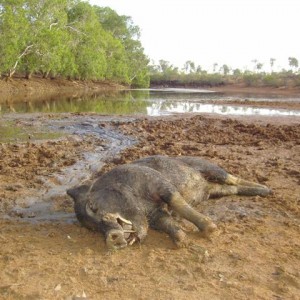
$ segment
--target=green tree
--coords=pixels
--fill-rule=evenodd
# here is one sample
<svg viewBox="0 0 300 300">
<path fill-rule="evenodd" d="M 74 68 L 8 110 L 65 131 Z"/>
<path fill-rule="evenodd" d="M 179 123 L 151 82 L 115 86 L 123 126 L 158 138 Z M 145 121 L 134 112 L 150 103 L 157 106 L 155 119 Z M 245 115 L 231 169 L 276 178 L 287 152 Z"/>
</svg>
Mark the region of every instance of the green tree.
<svg viewBox="0 0 300 300">
<path fill-rule="evenodd" d="M 173 66 L 174 65 L 170 64 L 171 63 L 165 60 L 159 60 L 159 63 L 161 72 L 164 76 L 168 76 L 178 74 L 178 68 Z"/>
<path fill-rule="evenodd" d="M 256 69 L 259 70 L 261 70 L 263 66 L 263 64 L 261 63 L 257 63 L 256 65 Z"/>
<path fill-rule="evenodd" d="M 27 2 L 27 17 L 30 24 L 30 29 L 28 33 L 28 37 L 33 46 L 30 54 L 23 59 L 23 71 L 29 78 L 32 72 L 42 72 L 45 78 L 50 71 L 54 75 L 62 71 L 62 56 L 66 54 L 65 48 L 69 36 L 66 29 L 67 19 L 67 11 L 66 13 L 68 2 L 65 0 L 58 0 L 48 1 L 32 0 Z"/>
<path fill-rule="evenodd" d="M 237 68 L 233 70 L 233 74 L 236 78 L 237 77 L 241 76 L 242 73 L 240 69 Z"/>
<path fill-rule="evenodd" d="M 149 86 L 149 82 L 148 65 L 149 61 L 145 54 L 144 55 L 144 50 L 139 39 L 140 37 L 140 30 L 138 26 L 134 25 L 131 17 L 125 16 L 119 16 L 115 11 L 111 9 L 106 7 L 104 8 L 96 7 L 97 14 L 100 22 L 102 24 L 103 28 L 112 34 L 112 36 L 121 41 L 124 46 L 126 54 L 126 62 L 128 74 L 128 79 L 130 84 L 137 86 Z"/>
<path fill-rule="evenodd" d="M 201 65 L 198 65 L 196 69 L 196 73 L 199 74 L 201 74 L 203 71 Z"/>
<path fill-rule="evenodd" d="M 191 73 L 195 72 L 195 63 L 193 61 L 189 60 L 185 62 L 183 69 L 185 72 L 186 73 Z"/>
<path fill-rule="evenodd" d="M 257 61 L 259 60 L 255 59 L 251 61 L 254 63 L 254 72 L 257 72 L 262 69 L 263 65 L 263 64 L 259 62 Z"/>
<path fill-rule="evenodd" d="M 32 73 L 39 73 L 46 77 L 50 74 L 53 76 L 60 75 L 71 78 L 86 79 L 106 79 L 143 86 L 149 86 L 148 59 L 144 54 L 144 50 L 139 39 L 140 35 L 139 28 L 134 25 L 130 17 L 120 16 L 111 9 L 92 6 L 86 2 L 78 0 L 9 0 L 0 2 L 0 39 L 5 42 L 0 44 L 0 73 L 11 77 L 16 72 L 20 72 L 29 78 Z"/>
<path fill-rule="evenodd" d="M 221 68 L 221 70 L 225 76 L 229 74 L 230 70 L 231 69 L 227 66 L 229 65 L 224 64 Z"/>
<path fill-rule="evenodd" d="M 270 58 L 270 63 L 271 71 L 273 74 L 273 69 L 276 59 L 274 58 Z"/>
<path fill-rule="evenodd" d="M 68 23 L 67 27 L 72 37 L 72 45 L 70 45 L 75 57 L 76 72 L 75 75 L 78 79 L 104 79 L 107 67 L 105 52 L 105 33 L 92 6 L 85 2 L 78 2 L 72 9 L 68 11 Z"/>
<path fill-rule="evenodd" d="M 218 65 L 218 63 L 214 63 L 213 66 L 213 72 L 215 73 L 217 69 Z"/>
<path fill-rule="evenodd" d="M 298 61 L 295 57 L 289 57 L 288 59 L 289 63 L 289 65 L 295 72 L 298 67 L 299 66 Z"/>
<path fill-rule="evenodd" d="M 1 41 L 0 48 L 0 70 L 2 74 L 6 74 L 8 77 L 12 77 L 17 70 L 19 66 L 22 59 L 31 52 L 33 46 L 28 39 L 29 23 L 26 17 L 26 11 L 23 6 L 23 1 L 3 1 L 0 6 L 0 37 Z"/>
</svg>

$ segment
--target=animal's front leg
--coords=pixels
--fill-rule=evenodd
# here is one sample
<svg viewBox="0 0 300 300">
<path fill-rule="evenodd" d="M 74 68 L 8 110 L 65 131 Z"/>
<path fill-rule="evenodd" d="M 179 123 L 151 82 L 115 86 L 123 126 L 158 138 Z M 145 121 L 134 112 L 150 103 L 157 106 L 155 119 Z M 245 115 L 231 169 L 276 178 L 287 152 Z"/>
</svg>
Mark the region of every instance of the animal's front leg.
<svg viewBox="0 0 300 300">
<path fill-rule="evenodd" d="M 171 196 L 171 200 L 168 203 L 169 206 L 182 217 L 195 224 L 202 233 L 207 236 L 217 229 L 217 227 L 210 218 L 200 213 L 193 208 L 184 200 L 180 194 L 180 193 L 176 192 Z"/>
<path fill-rule="evenodd" d="M 166 232 L 171 237 L 175 244 L 179 247 L 184 247 L 185 245 L 185 241 L 186 235 L 183 231 L 178 225 L 177 223 L 170 214 L 162 209 L 159 209 L 154 212 L 151 215 L 149 219 L 150 219 L 150 225 L 152 228 Z"/>
</svg>

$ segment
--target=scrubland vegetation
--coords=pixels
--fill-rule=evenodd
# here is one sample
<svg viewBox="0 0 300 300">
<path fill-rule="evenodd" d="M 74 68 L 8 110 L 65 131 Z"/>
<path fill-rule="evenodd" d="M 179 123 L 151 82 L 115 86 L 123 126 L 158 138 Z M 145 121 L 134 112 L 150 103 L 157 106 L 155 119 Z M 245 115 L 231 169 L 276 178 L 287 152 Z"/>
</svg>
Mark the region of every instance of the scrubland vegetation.
<svg viewBox="0 0 300 300">
<path fill-rule="evenodd" d="M 249 87 L 253 86 L 254 87 L 264 86 L 277 88 L 284 86 L 294 87 L 296 86 L 300 87 L 300 73 L 298 67 L 298 60 L 293 57 L 289 57 L 288 59 L 290 67 L 289 71 L 284 69 L 278 72 L 273 71 L 269 72 L 262 71 L 263 65 L 255 60 L 254 70 L 248 70 L 232 69 L 226 65 L 222 65 L 219 69 L 217 64 L 215 64 L 212 72 L 205 71 L 199 66 L 196 67 L 194 62 L 190 61 L 186 62 L 182 69 L 175 67 L 165 60 L 160 60 L 158 65 L 153 64 L 150 68 L 151 85 L 168 86 L 179 86 L 200 87 L 204 86 L 211 87 L 232 84 L 241 84 Z M 271 58 L 270 61 L 271 68 L 273 67 L 275 60 Z"/>
</svg>

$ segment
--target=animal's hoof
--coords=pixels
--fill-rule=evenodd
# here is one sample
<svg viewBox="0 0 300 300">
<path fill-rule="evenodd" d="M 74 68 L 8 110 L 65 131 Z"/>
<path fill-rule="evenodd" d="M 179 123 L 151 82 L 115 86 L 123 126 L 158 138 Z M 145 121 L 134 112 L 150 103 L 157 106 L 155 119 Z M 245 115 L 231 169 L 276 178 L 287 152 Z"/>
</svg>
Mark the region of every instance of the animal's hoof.
<svg viewBox="0 0 300 300">
<path fill-rule="evenodd" d="M 194 243 L 190 243 L 188 249 L 190 252 L 200 255 L 204 256 L 202 257 L 204 258 L 208 258 L 209 256 L 208 250 L 205 248 L 199 245 Z"/>
<path fill-rule="evenodd" d="M 217 230 L 217 225 L 212 222 L 211 222 L 207 224 L 206 224 L 202 232 L 202 233 L 205 237 L 209 237 L 211 234 Z"/>
<path fill-rule="evenodd" d="M 181 230 L 179 230 L 176 234 L 174 238 L 173 236 L 173 240 L 175 244 L 178 248 L 186 248 L 189 244 L 189 242 L 187 238 L 186 239 L 186 234 Z"/>
<path fill-rule="evenodd" d="M 265 186 L 262 188 L 258 189 L 257 195 L 261 196 L 262 197 L 267 197 L 268 195 L 272 195 L 273 193 L 273 191 L 267 187 Z"/>
<path fill-rule="evenodd" d="M 175 244 L 177 248 L 187 248 L 189 246 L 189 242 L 186 240 L 182 240 L 184 241 L 174 241 Z"/>
</svg>

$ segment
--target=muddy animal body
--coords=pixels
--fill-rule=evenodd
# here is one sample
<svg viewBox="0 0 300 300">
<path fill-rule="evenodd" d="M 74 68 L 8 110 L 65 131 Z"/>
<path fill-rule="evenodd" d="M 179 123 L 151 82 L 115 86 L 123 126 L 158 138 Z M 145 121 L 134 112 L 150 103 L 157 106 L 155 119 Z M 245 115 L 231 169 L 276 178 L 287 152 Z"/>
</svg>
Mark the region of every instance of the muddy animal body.
<svg viewBox="0 0 300 300">
<path fill-rule="evenodd" d="M 143 241 L 147 234 L 148 226 L 167 232 L 178 246 L 184 243 L 185 235 L 172 216 L 171 211 L 195 224 L 202 233 L 208 234 L 216 229 L 216 225 L 207 217 L 192 208 L 202 201 L 211 197 L 236 194 L 265 196 L 271 192 L 267 187 L 238 178 L 229 174 L 221 168 L 205 160 L 194 157 L 182 157 L 174 158 L 163 156 L 151 156 L 128 164 L 119 166 L 90 183 L 84 184 L 67 191 L 69 195 L 73 197 L 76 215 L 81 223 L 88 228 L 102 232 L 105 236 L 108 247 L 115 249 L 122 248 L 137 241 Z"/>
</svg>

